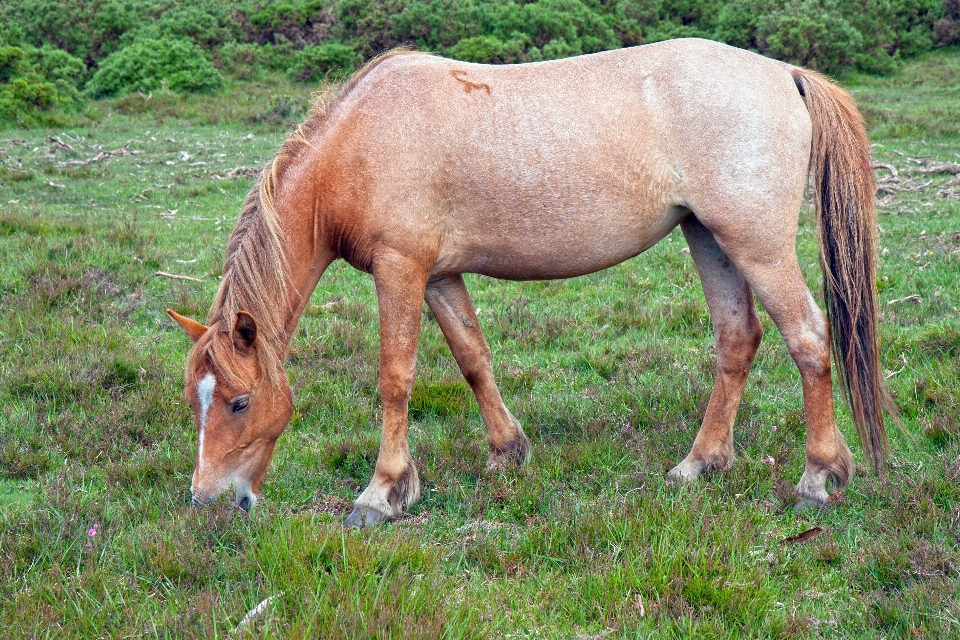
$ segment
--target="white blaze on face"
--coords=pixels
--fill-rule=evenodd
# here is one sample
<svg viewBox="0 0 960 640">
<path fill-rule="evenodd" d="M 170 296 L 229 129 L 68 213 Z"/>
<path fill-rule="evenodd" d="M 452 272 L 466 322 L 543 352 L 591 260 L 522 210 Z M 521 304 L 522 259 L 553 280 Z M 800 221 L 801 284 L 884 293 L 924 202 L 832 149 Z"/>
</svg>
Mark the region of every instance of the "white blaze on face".
<svg viewBox="0 0 960 640">
<path fill-rule="evenodd" d="M 208 410 L 212 403 L 216 379 L 212 373 L 209 373 L 197 383 L 197 394 L 201 409 L 200 414 L 199 445 L 198 457 L 199 461 L 197 465 L 202 466 L 203 462 L 203 451 L 204 435 Z"/>
</svg>

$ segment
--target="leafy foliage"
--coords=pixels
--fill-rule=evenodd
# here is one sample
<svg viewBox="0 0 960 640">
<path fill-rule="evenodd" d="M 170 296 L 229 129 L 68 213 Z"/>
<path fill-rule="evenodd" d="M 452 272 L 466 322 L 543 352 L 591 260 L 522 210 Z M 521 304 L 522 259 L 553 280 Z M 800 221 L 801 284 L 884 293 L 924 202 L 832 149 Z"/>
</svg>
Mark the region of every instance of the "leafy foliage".
<svg viewBox="0 0 960 640">
<path fill-rule="evenodd" d="M 360 62 L 360 58 L 351 47 L 337 43 L 328 43 L 318 46 L 308 46 L 298 52 L 291 68 L 292 75 L 301 80 L 315 80 L 325 77 L 328 73 L 335 72 L 339 74 L 344 74 L 352 72 Z"/>
<path fill-rule="evenodd" d="M 112 54 L 101 64 L 99 69 L 87 85 L 86 90 L 96 97 L 118 95 L 136 91 L 149 92 L 164 88 L 177 92 L 214 90 L 222 86 L 223 78 L 194 42 L 166 37 L 157 40 L 147 39 L 139 40 L 131 45 Z"/>
<path fill-rule="evenodd" d="M 6 122 L 22 124 L 34 124 L 46 121 L 44 114 L 55 107 L 70 109 L 80 103 L 81 99 L 77 85 L 86 73 L 86 68 L 80 60 L 61 50 L 48 46 L 37 48 L 19 42 L 19 33 L 8 32 L 0 34 L 0 123 Z"/>
<path fill-rule="evenodd" d="M 9 114 L 49 112 L 84 103 L 78 90 L 86 82 L 95 97 L 163 87 L 163 76 L 176 92 L 207 91 L 223 83 L 211 66 L 240 81 L 262 78 L 266 73 L 279 72 L 304 82 L 315 82 L 332 72 L 345 73 L 357 68 L 363 60 L 395 46 L 410 45 L 461 60 L 486 63 L 517 63 L 554 59 L 679 37 L 709 38 L 833 74 L 854 71 L 883 74 L 896 70 L 902 60 L 938 46 L 960 42 L 960 0 L 604 0 L 238 0 L 229 4 L 214 0 L 8 0 L 0 5 L 0 43 L 10 49 L 0 55 L 4 70 L 4 122 L 28 124 L 35 120 Z M 165 60 L 149 63 L 142 42 L 162 42 Z"/>
<path fill-rule="evenodd" d="M 936 23 L 934 30 L 934 36 L 938 44 L 945 45 L 960 43 L 960 0 L 944 0 L 944 17 Z"/>
<path fill-rule="evenodd" d="M 822 3 L 818 0 L 801 0 L 763 16 L 757 21 L 757 42 L 760 51 L 775 58 L 801 66 L 825 69 L 840 69 L 849 67 L 853 60 L 854 52 L 860 50 L 864 41 L 861 33 L 836 12 L 836 7 L 830 3 Z"/>
</svg>

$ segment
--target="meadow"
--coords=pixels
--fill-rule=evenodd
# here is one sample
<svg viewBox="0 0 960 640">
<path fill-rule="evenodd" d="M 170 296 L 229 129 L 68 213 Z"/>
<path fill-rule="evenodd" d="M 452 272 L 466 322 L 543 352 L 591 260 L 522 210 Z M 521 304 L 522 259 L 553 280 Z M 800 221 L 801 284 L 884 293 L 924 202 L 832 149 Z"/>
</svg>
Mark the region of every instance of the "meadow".
<svg viewBox="0 0 960 640">
<path fill-rule="evenodd" d="M 837 420 L 858 460 L 858 476 L 831 507 L 796 509 L 791 493 L 804 468 L 801 380 L 779 333 L 761 310 L 765 333 L 736 422 L 736 466 L 686 487 L 667 487 L 664 474 L 687 453 L 712 387 L 715 359 L 711 324 L 695 270 L 679 229 L 644 255 L 605 272 L 565 281 L 514 283 L 467 276 L 506 404 L 520 420 L 534 447 L 531 463 L 523 469 L 485 474 L 486 442 L 479 411 L 426 307 L 411 409 L 411 448 L 420 473 L 422 498 L 406 518 L 375 530 L 345 530 L 341 518 L 372 474 L 379 440 L 377 307 L 371 278 L 338 261 L 324 275 L 299 326 L 287 368 L 295 396 L 295 416 L 279 442 L 261 500 L 249 515 L 222 500 L 203 510 L 191 508 L 189 488 L 197 442 L 192 413 L 181 392 L 188 340 L 163 312 L 168 307 L 201 320 L 217 287 L 227 240 L 247 190 L 308 104 L 310 88 L 273 73 L 245 85 L 228 78 L 219 94 L 183 96 L 161 91 L 92 102 L 64 128 L 0 130 L 0 626 L 8 637 L 55 637 L 724 638 L 939 638 L 960 636 L 960 127 L 960 51 L 953 47 L 922 55 L 889 76 L 846 76 L 867 118 L 878 166 L 882 362 L 904 426 L 889 425 L 893 465 L 885 479 L 865 468 L 848 414 L 838 400 Z M 811 290 L 821 289 L 812 208 L 802 211 L 797 250 Z"/>
</svg>

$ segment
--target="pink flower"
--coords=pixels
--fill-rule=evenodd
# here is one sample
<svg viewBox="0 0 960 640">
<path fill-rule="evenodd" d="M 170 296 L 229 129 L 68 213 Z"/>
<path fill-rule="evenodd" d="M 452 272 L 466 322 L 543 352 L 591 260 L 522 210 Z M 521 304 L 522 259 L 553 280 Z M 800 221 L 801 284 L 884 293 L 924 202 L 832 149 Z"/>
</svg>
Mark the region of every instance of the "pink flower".
<svg viewBox="0 0 960 640">
<path fill-rule="evenodd" d="M 771 431 L 776 432 L 778 428 L 777 425 L 772 425 L 771 427 Z"/>
<path fill-rule="evenodd" d="M 686 429 L 687 427 L 687 423 L 684 421 L 682 421 L 681 425 L 683 429 Z"/>
<path fill-rule="evenodd" d="M 88 537 L 94 537 L 97 533 L 98 525 L 99 527 L 98 523 L 95 523 L 91 529 L 89 529 L 87 533 Z"/>
</svg>

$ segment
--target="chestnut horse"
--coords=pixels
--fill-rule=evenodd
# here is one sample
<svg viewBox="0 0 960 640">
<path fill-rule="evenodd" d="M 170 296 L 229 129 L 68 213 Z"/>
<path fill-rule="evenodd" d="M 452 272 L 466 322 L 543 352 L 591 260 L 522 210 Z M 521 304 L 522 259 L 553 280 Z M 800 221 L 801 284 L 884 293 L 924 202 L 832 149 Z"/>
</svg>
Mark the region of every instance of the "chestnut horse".
<svg viewBox="0 0 960 640">
<path fill-rule="evenodd" d="M 260 489 L 271 454 L 292 413 L 292 396 L 282 364 L 299 318 L 326 266 L 339 257 L 374 277 L 380 320 L 379 388 L 384 429 L 374 475 L 345 523 L 363 526 L 394 519 L 419 498 L 418 473 L 408 449 L 408 415 L 422 305 L 425 298 L 479 404 L 489 443 L 488 468 L 525 463 L 531 447 L 519 423 L 505 406 L 491 370 L 491 355 L 462 277 L 466 272 L 513 280 L 568 278 L 602 270 L 644 252 L 680 224 L 699 274 L 713 322 L 717 354 L 717 379 L 699 432 L 687 457 L 668 473 L 668 481 L 693 481 L 703 472 L 728 469 L 734 460 L 733 425 L 747 375 L 762 337 L 754 293 L 781 332 L 802 379 L 806 425 L 806 467 L 795 492 L 801 502 L 826 503 L 828 479 L 843 489 L 855 472 L 851 454 L 834 422 L 830 345 L 866 459 L 882 470 L 887 446 L 881 407 L 889 406 L 878 362 L 874 188 L 868 140 L 852 98 L 821 75 L 714 42 L 685 39 L 555 61 L 511 66 L 481 66 L 397 50 L 375 59 L 352 77 L 332 104 L 316 111 L 283 145 L 248 196 L 227 249 L 222 282 L 204 325 L 170 312 L 194 342 L 186 367 L 186 391 L 200 432 L 192 502 L 206 505 L 233 483 L 238 506 L 249 509 Z M 812 168 L 827 315 L 818 308 L 801 275 L 795 251 L 799 209 Z"/>
</svg>

